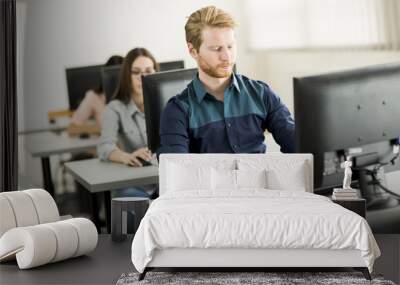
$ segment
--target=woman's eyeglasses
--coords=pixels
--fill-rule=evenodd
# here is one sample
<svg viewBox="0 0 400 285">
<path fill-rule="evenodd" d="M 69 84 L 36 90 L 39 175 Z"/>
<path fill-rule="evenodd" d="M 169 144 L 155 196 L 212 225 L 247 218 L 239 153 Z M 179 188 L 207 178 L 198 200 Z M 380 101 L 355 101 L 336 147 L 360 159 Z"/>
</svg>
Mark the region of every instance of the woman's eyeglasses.
<svg viewBox="0 0 400 285">
<path fill-rule="evenodd" d="M 154 73 L 156 71 L 153 69 L 147 69 L 143 71 L 138 69 L 133 69 L 132 68 L 131 73 L 133 76 L 137 76 L 138 77 L 142 75 L 146 75 Z"/>
</svg>

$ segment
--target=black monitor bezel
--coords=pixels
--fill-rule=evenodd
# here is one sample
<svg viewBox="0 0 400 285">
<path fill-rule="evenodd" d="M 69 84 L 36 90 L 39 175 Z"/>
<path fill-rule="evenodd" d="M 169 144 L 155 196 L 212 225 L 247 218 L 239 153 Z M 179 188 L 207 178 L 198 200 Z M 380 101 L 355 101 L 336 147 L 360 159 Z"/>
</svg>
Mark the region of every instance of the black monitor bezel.
<svg viewBox="0 0 400 285">
<path fill-rule="evenodd" d="M 152 152 L 156 152 L 160 145 L 159 130 L 162 111 L 169 99 L 183 91 L 185 87 L 181 90 L 176 92 L 176 94 L 172 94 L 160 100 L 160 83 L 167 81 L 182 81 L 183 77 L 185 82 L 190 82 L 197 75 L 197 68 L 193 68 L 191 69 L 172 70 L 170 71 L 160 72 L 144 76 L 142 76 L 142 83 L 144 102 L 145 118 L 146 122 L 147 138 L 148 147 Z M 160 106 L 159 101 L 164 101 L 164 106 Z"/>
<path fill-rule="evenodd" d="M 77 109 L 80 103 L 84 98 L 85 95 L 88 90 L 97 88 L 102 84 L 101 75 L 101 68 L 104 66 L 101 64 L 86 66 L 76 67 L 69 67 L 65 68 L 66 81 L 68 97 L 69 109 L 73 111 Z M 92 75 L 93 73 L 97 73 L 97 82 L 92 82 L 85 81 L 85 77 L 89 77 L 88 74 Z M 73 85 L 81 85 L 78 92 L 80 94 L 76 94 Z"/>
</svg>

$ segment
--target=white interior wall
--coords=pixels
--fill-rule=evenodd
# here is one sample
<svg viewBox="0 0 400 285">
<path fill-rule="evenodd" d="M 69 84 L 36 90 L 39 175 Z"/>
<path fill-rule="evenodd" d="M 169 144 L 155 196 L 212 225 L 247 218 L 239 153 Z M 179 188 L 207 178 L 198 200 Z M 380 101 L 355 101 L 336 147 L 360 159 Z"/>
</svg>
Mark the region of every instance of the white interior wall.
<svg viewBox="0 0 400 285">
<path fill-rule="evenodd" d="M 17 66 L 23 69 L 23 81 L 18 83 L 23 108 L 21 117 L 25 129 L 39 128 L 47 125 L 47 111 L 67 108 L 68 104 L 64 67 L 79 66 L 102 63 L 112 54 L 118 53 L 123 55 L 133 47 L 142 46 L 148 48 L 159 61 L 184 59 L 187 67 L 196 66 L 186 50 L 183 26 L 190 13 L 201 7 L 212 4 L 222 8 L 233 14 L 240 25 L 237 29 L 238 47 L 237 67 L 239 72 L 255 79 L 265 80 L 280 96 L 293 112 L 292 77 L 301 76 L 388 62 L 400 61 L 400 52 L 356 51 L 349 52 L 315 51 L 306 52 L 302 51 L 250 51 L 247 46 L 247 35 L 243 1 L 236 0 L 198 1 L 176 0 L 148 0 L 144 1 L 134 0 L 67 0 L 17 0 L 17 20 L 19 26 L 26 22 L 26 29 L 17 29 L 25 35 L 18 35 L 24 42 L 23 62 Z M 41 173 L 39 160 L 31 158 L 28 152 L 20 148 L 29 171 L 24 171 L 37 185 L 41 185 Z M 278 151 L 279 147 L 273 141 L 271 137 L 267 136 L 270 151 Z M 24 6 L 25 12 L 18 12 Z"/>
<path fill-rule="evenodd" d="M 186 51 L 184 35 L 184 23 L 190 12 L 211 2 L 212 1 L 198 1 L 194 2 L 181 0 L 170 1 L 156 0 L 139 1 L 125 0 L 114 1 L 110 0 L 67 0 L 37 0 L 28 2 L 25 59 L 25 85 L 30 95 L 25 97 L 25 106 L 30 106 L 26 112 L 26 122 L 27 128 L 34 128 L 47 125 L 47 111 L 66 108 L 68 106 L 65 73 L 65 67 L 99 64 L 103 63 L 111 54 L 119 54 L 124 55 L 133 47 L 142 46 L 148 48 L 156 57 L 160 61 L 179 59 L 183 58 L 188 66 L 194 65 Z M 222 6 L 230 6 L 229 1 L 219 1 Z M 34 112 L 29 112 L 33 108 Z"/>
<path fill-rule="evenodd" d="M 258 62 L 256 74 L 258 78 L 267 82 L 282 98 L 289 108 L 293 113 L 293 77 L 298 77 L 314 75 L 331 72 L 357 68 L 373 65 L 396 62 L 400 62 L 400 51 L 363 51 L 292 51 L 254 52 Z"/>
<path fill-rule="evenodd" d="M 216 5 L 232 13 L 235 17 L 240 18 L 238 6 L 238 1 L 219 0 L 215 1 L 202 0 L 198 1 L 174 0 L 148 0 L 144 1 L 134 0 L 37 0 L 33 1 L 25 0 L 18 0 L 17 10 L 22 11 L 25 6 L 26 12 L 17 14 L 17 25 L 26 28 L 19 31 L 19 37 L 24 38 L 22 73 L 23 80 L 18 84 L 24 88 L 19 89 L 21 99 L 19 103 L 23 129 L 28 130 L 41 128 L 47 126 L 47 112 L 68 108 L 67 90 L 65 78 L 65 68 L 70 67 L 104 63 L 109 56 L 113 54 L 125 55 L 130 49 L 140 46 L 148 48 L 155 56 L 158 61 L 184 59 L 187 67 L 194 67 L 195 63 L 187 52 L 184 31 L 184 26 L 186 19 L 193 11 L 208 5 Z M 24 148 L 19 148 L 26 167 L 20 167 L 20 175 L 29 176 L 31 181 L 38 186 L 42 184 L 40 160 L 32 158 L 26 149 L 27 141 Z M 57 163 L 57 157 L 52 157 L 51 161 L 53 166 Z"/>
</svg>

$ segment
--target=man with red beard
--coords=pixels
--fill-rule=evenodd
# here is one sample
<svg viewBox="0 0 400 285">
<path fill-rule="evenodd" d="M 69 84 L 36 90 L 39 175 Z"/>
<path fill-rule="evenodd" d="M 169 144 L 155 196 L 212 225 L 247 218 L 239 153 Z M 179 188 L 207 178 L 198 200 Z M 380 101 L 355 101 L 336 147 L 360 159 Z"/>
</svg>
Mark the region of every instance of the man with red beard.
<svg viewBox="0 0 400 285">
<path fill-rule="evenodd" d="M 237 50 L 234 29 L 236 25 L 233 17 L 224 11 L 213 6 L 209 6 L 192 13 L 185 26 L 187 46 L 192 57 L 196 60 L 198 67 L 198 74 L 182 93 L 172 98 L 168 103 L 161 116 L 160 131 L 161 146 L 157 154 L 167 153 L 264 153 L 266 149 L 264 134 L 265 129 L 271 132 L 275 140 L 281 147 L 282 152 L 294 152 L 294 122 L 289 111 L 276 94 L 264 82 L 252 80 L 242 75 L 233 73 Z"/>
</svg>

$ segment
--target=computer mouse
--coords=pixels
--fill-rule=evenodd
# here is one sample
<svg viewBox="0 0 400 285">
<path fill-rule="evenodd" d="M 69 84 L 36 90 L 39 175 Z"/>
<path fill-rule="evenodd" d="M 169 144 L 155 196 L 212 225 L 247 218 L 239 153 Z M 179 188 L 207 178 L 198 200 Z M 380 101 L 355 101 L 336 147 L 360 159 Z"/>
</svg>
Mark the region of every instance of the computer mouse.
<svg viewBox="0 0 400 285">
<path fill-rule="evenodd" d="M 79 138 L 82 139 L 87 139 L 91 136 L 90 135 L 89 133 L 81 133 L 80 135 L 79 133 Z"/>
<path fill-rule="evenodd" d="M 142 163 L 143 166 L 148 166 L 152 165 L 150 161 L 147 161 L 139 157 L 138 156 L 138 160 Z"/>
</svg>

